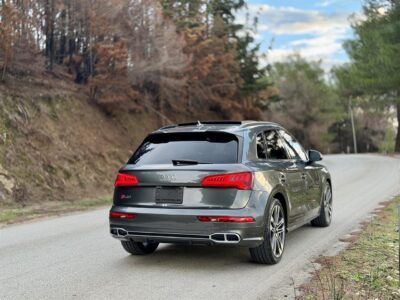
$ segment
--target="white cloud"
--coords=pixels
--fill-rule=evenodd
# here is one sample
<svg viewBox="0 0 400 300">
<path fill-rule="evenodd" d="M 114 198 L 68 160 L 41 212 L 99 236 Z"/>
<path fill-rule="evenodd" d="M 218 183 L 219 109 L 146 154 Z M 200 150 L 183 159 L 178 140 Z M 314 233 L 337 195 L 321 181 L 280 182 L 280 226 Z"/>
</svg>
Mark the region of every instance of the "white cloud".
<svg viewBox="0 0 400 300">
<path fill-rule="evenodd" d="M 318 35 L 313 37 L 294 40 L 283 46 L 271 49 L 268 53 L 267 58 L 268 63 L 281 62 L 287 60 L 288 57 L 294 54 L 298 54 L 310 61 L 322 61 L 322 66 L 326 72 L 329 72 L 331 68 L 335 65 L 341 64 L 345 62 L 343 55 L 342 41 L 346 36 L 346 32 L 341 30 L 329 32 L 331 33 L 327 35 Z"/>
<path fill-rule="evenodd" d="M 297 49 L 285 48 L 277 48 L 279 49 L 274 49 L 270 51 L 266 57 L 261 57 L 260 60 L 261 65 L 265 66 L 266 65 L 277 62 L 283 62 L 287 61 L 289 57 L 293 55 L 298 54 L 305 58 L 306 60 L 311 61 L 321 61 L 321 67 L 326 71 L 324 72 L 329 73 L 332 67 L 342 64 L 346 62 L 346 60 L 335 58 L 335 56 L 327 55 L 328 51 L 324 52 L 321 48 L 316 51 L 312 48 Z"/>
<path fill-rule="evenodd" d="M 258 15 L 259 21 L 258 29 L 261 31 L 269 31 L 275 34 L 323 34 L 333 30 L 347 28 L 349 28 L 348 13 L 340 12 L 329 14 L 323 14 L 322 12 L 315 10 L 305 10 L 292 7 L 276 7 L 268 5 L 260 5 L 254 4 L 249 6 L 249 13 L 253 15 Z"/>
<path fill-rule="evenodd" d="M 323 1 L 322 1 L 318 3 L 317 2 L 317 6 L 323 7 L 327 7 L 342 1 L 338 0 L 325 0 Z"/>
<path fill-rule="evenodd" d="M 343 59 L 336 58 L 343 52 L 342 43 L 343 39 L 346 38 L 346 31 L 339 30 L 330 32 L 328 35 L 320 35 L 313 37 L 302 39 L 294 40 L 282 47 L 278 48 L 274 48 L 268 52 L 268 59 L 269 63 L 284 61 L 291 55 L 296 53 L 308 60 L 313 61 L 322 60 L 322 65 L 326 71 L 329 71 L 333 65 L 343 63 Z"/>
<path fill-rule="evenodd" d="M 322 66 L 328 72 L 334 64 L 344 63 L 344 52 L 342 45 L 344 39 L 349 38 L 351 30 L 349 18 L 349 13 L 341 12 L 326 13 L 316 10 L 307 10 L 290 7 L 277 7 L 269 5 L 258 5 L 254 4 L 249 6 L 249 14 L 253 16 L 256 15 L 259 21 L 258 26 L 258 30 L 261 35 L 272 35 L 278 38 L 281 36 L 289 36 L 290 40 L 284 44 L 280 44 L 277 48 L 273 47 L 268 53 L 267 58 L 261 58 L 264 64 L 287 60 L 285 59 L 296 52 L 308 60 L 322 60 Z M 338 0 L 320 1 L 320 5 L 330 5 Z"/>
<path fill-rule="evenodd" d="M 344 30 L 332 30 L 328 34 L 322 35 L 318 35 L 314 37 L 304 39 L 300 39 L 292 41 L 287 45 L 294 47 L 300 47 L 300 49 L 306 50 L 311 53 L 311 55 L 324 57 L 323 56 L 331 55 L 342 49 L 342 45 L 343 41 L 347 36 L 347 32 Z"/>
<path fill-rule="evenodd" d="M 362 1 L 358 0 L 320 0 L 322 1 L 317 1 L 316 6 L 318 7 L 322 7 L 324 8 L 334 6 L 340 6 L 346 4 L 347 4 L 350 2 L 356 2 L 360 4 L 361 4 Z"/>
</svg>

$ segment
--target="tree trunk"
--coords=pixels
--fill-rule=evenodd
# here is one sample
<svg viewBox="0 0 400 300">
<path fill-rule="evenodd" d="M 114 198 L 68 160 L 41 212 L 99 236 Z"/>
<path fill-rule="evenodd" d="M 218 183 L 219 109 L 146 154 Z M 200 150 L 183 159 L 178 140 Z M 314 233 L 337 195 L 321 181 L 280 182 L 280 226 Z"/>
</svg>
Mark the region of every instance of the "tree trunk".
<svg viewBox="0 0 400 300">
<path fill-rule="evenodd" d="M 55 23 L 54 25 L 55 19 L 55 5 L 54 0 L 51 0 L 50 15 L 50 38 L 50 67 L 49 65 L 50 71 L 52 71 L 54 62 L 55 47 L 54 38 L 54 29 Z"/>
<path fill-rule="evenodd" d="M 396 152 L 400 153 L 400 100 L 398 100 L 397 105 L 397 119 L 398 125 L 396 141 L 395 148 L 395 152 Z"/>
<path fill-rule="evenodd" d="M 12 46 L 7 46 L 2 49 L 5 53 L 4 54 L 4 61 L 3 68 L 1 74 L 0 82 L 3 82 L 5 78 L 7 68 L 8 60 L 8 54 L 6 50 L 5 49 Z M 3 24 L 7 24 L 8 19 L 7 21 L 6 17 L 7 17 L 5 10 L 5 0 L 2 0 L 1 3 L 2 10 L 2 15 L 0 16 L 3 23 Z M 6 43 L 9 43 L 9 41 L 6 41 Z M 3 25 L 4 27 L 8 25 Z"/>
<path fill-rule="evenodd" d="M 60 28 L 61 26 L 60 31 L 59 50 L 56 52 L 58 53 L 57 58 L 57 62 L 60 64 L 62 64 L 66 55 L 66 41 L 67 23 L 66 19 L 67 17 L 67 13 L 65 7 L 61 12 L 60 17 L 60 21 L 61 23 Z"/>
<path fill-rule="evenodd" d="M 54 15 L 55 9 L 54 4 L 54 0 L 46 0 L 45 5 L 45 29 L 46 43 L 45 52 L 48 59 L 48 66 L 47 66 L 50 71 L 53 69 L 55 44 L 54 41 L 54 20 L 55 16 Z"/>
<path fill-rule="evenodd" d="M 5 78 L 7 67 L 7 62 L 8 64 L 7 59 L 6 57 L 5 59 L 4 65 L 3 67 L 1 79 L 0 81 L 3 82 Z"/>
</svg>

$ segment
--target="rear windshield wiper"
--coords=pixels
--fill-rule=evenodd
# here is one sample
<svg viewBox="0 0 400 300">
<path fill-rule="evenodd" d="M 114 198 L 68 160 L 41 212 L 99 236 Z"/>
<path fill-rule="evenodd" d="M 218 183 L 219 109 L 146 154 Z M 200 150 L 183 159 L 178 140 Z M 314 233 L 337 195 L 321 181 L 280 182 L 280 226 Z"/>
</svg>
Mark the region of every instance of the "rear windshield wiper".
<svg viewBox="0 0 400 300">
<path fill-rule="evenodd" d="M 173 165 L 176 166 L 185 165 L 189 165 L 206 164 L 211 164 L 207 162 L 200 162 L 192 160 L 172 160 Z"/>
</svg>

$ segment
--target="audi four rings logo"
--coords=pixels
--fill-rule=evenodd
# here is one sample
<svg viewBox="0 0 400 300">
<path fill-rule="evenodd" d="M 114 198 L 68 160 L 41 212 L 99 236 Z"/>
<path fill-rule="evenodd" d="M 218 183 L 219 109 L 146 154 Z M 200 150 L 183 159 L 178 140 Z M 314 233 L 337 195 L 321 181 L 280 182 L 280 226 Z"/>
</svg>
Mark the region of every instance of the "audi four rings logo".
<svg viewBox="0 0 400 300">
<path fill-rule="evenodd" d="M 176 176 L 172 174 L 162 174 L 164 175 L 160 175 L 160 180 L 165 181 L 176 181 Z"/>
</svg>

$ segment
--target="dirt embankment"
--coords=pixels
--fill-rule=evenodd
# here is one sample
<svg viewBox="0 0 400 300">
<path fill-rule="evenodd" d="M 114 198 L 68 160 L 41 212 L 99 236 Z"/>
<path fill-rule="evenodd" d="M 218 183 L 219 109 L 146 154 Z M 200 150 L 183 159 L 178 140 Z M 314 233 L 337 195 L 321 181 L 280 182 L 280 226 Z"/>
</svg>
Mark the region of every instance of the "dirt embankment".
<svg viewBox="0 0 400 300">
<path fill-rule="evenodd" d="M 22 81 L 16 79 L 0 85 L 0 207 L 22 207 L 46 201 L 72 201 L 95 198 L 111 194 L 114 177 L 117 170 L 128 158 L 137 145 L 147 133 L 160 125 L 159 117 L 148 111 L 122 112 L 117 116 L 107 115 L 89 101 L 81 86 L 73 84 L 72 81 L 51 79 L 43 76 L 39 79 L 26 78 Z"/>
</svg>

